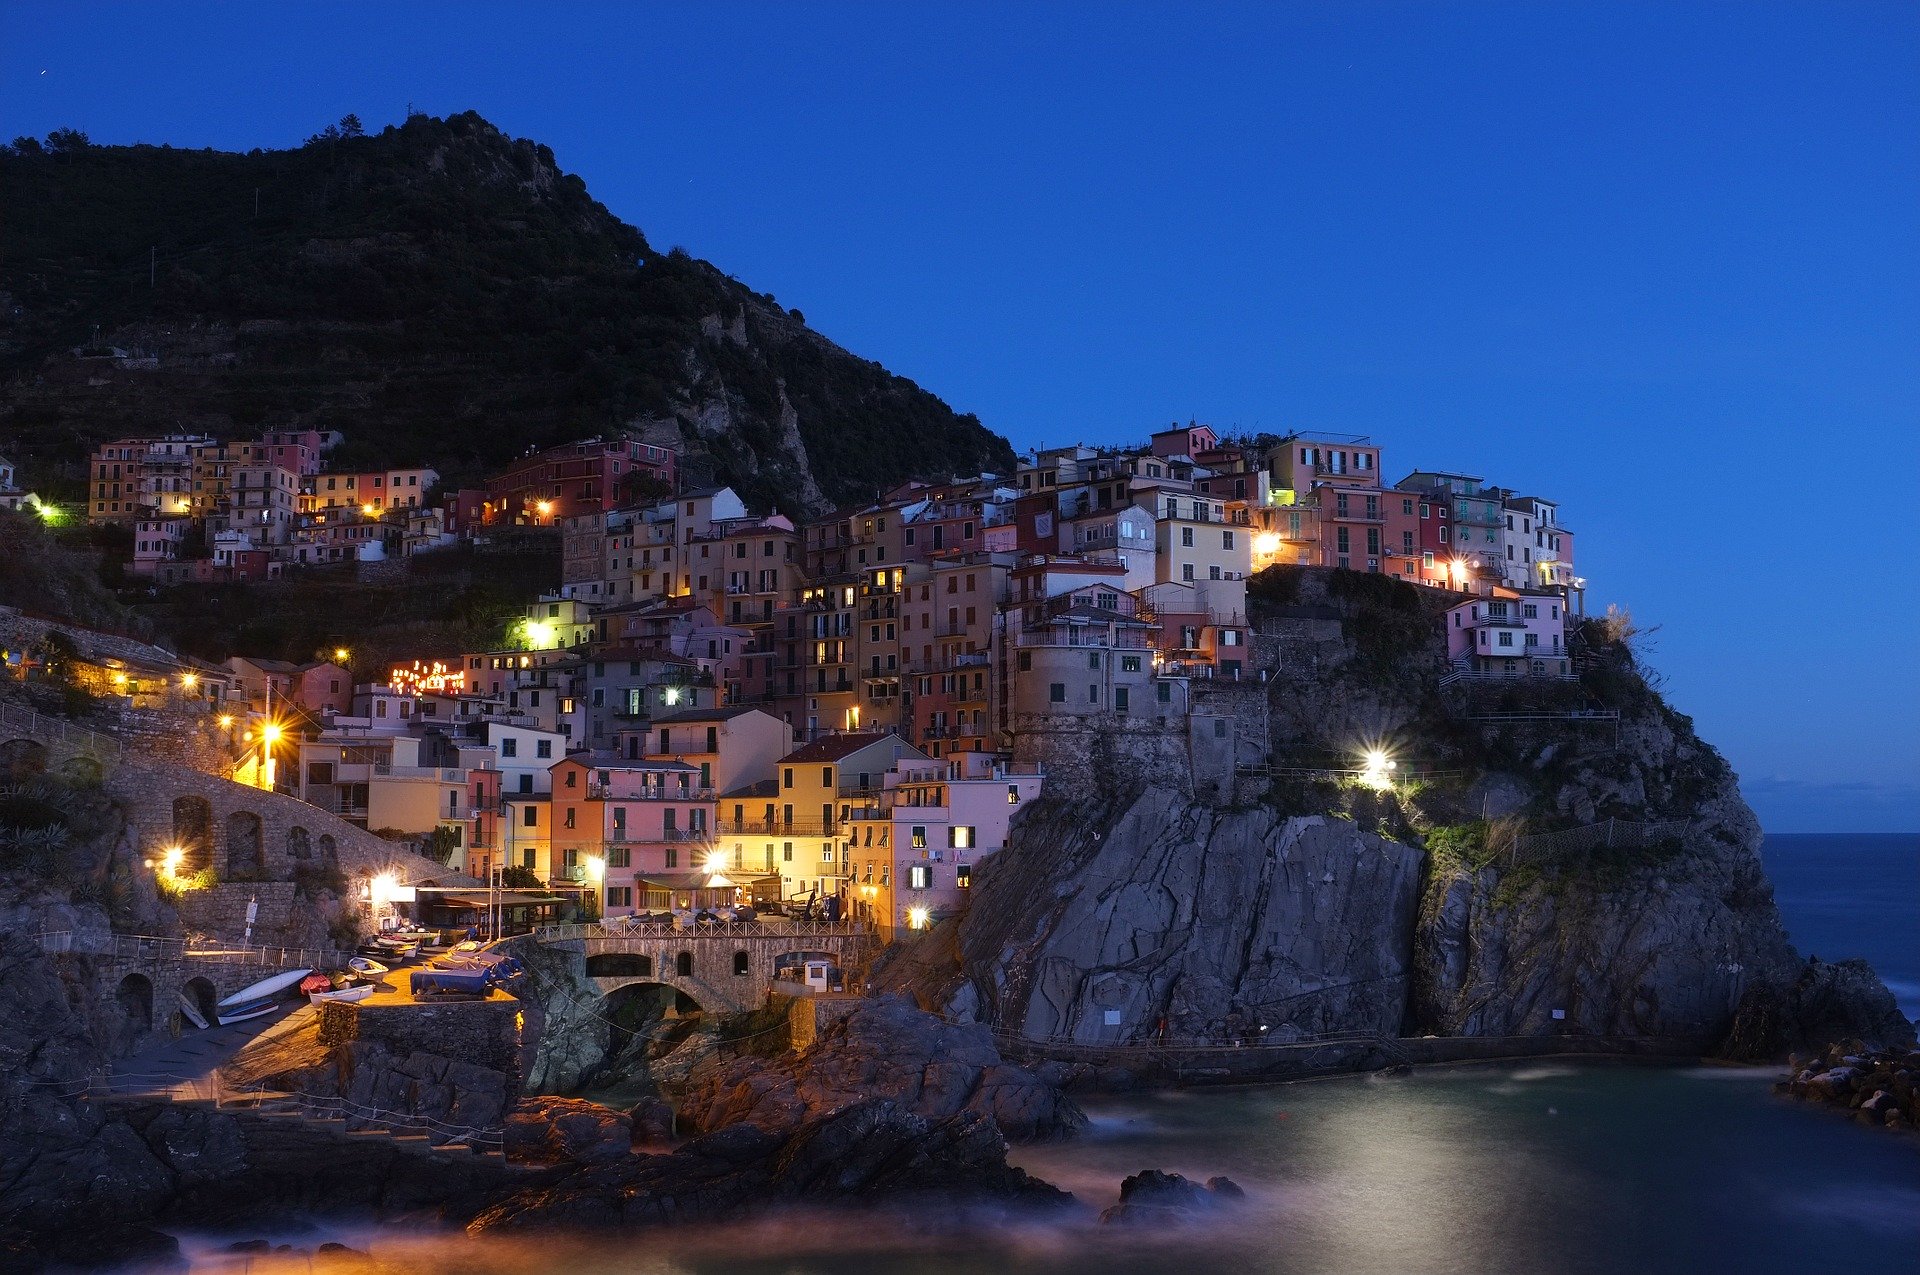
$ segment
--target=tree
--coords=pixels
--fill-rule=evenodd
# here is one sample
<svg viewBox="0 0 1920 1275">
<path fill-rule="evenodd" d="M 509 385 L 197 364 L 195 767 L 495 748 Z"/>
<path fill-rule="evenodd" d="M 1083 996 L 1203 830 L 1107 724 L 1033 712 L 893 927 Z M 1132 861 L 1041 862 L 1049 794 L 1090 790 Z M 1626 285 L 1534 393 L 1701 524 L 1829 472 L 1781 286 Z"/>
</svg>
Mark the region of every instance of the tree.
<svg viewBox="0 0 1920 1275">
<path fill-rule="evenodd" d="M 68 154 L 86 149 L 91 144 L 87 134 L 76 129 L 67 128 L 53 130 L 46 136 L 46 148 L 54 154 Z"/>
<path fill-rule="evenodd" d="M 35 155 L 43 153 L 43 148 L 39 140 L 30 136 L 22 136 L 14 139 L 11 145 L 11 150 L 20 155 Z"/>
<path fill-rule="evenodd" d="M 532 868 L 513 864 L 500 870 L 499 884 L 502 888 L 529 889 L 541 888 L 542 883 Z"/>
<path fill-rule="evenodd" d="M 363 137 L 365 130 L 359 117 L 354 113 L 348 113 L 340 119 L 338 126 L 339 134 L 344 137 Z"/>
</svg>

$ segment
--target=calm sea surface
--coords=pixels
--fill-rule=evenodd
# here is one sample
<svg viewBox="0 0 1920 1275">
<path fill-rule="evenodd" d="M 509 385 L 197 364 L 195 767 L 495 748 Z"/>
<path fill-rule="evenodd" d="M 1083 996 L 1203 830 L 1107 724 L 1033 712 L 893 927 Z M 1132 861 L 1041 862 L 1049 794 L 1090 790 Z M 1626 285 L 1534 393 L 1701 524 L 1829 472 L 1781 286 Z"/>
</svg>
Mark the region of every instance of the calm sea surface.
<svg viewBox="0 0 1920 1275">
<path fill-rule="evenodd" d="M 1016 1160 L 1090 1206 L 1070 1220 L 984 1218 L 963 1242 L 931 1225 L 953 1220 L 934 1211 L 919 1224 L 803 1215 L 733 1227 L 592 1241 L 484 1242 L 328 1226 L 293 1242 L 345 1239 L 412 1272 L 709 1272 L 736 1275 L 1052 1272 L 1093 1275 L 1217 1272 L 1380 1275 L 1659 1275 L 1664 1272 L 1817 1275 L 1825 1271 L 1914 1270 L 1920 1250 L 1920 1139 L 1861 1128 L 1834 1114 L 1773 1098 L 1768 1070 L 1557 1064 L 1427 1069 L 1407 1078 L 1348 1078 L 1283 1086 L 1094 1100 L 1095 1131 L 1075 1144 L 1018 1150 Z M 1796 945 L 1828 959 L 1865 956 L 1900 990 L 1910 1013 L 1920 989 L 1920 837 L 1769 837 L 1764 854 Z M 1234 1178 L 1251 1197 L 1238 1211 L 1196 1229 L 1148 1234 L 1099 1226 L 1093 1214 L 1115 1198 L 1121 1177 L 1147 1167 Z M 241 1269 L 195 1240 L 201 1272 Z"/>
<path fill-rule="evenodd" d="M 1920 835 L 1778 835 L 1765 837 L 1763 858 L 1790 936 L 1801 953 L 1832 960 L 1860 957 L 1867 959 L 1895 994 L 1909 1018 L 1920 1016 Z"/>
</svg>

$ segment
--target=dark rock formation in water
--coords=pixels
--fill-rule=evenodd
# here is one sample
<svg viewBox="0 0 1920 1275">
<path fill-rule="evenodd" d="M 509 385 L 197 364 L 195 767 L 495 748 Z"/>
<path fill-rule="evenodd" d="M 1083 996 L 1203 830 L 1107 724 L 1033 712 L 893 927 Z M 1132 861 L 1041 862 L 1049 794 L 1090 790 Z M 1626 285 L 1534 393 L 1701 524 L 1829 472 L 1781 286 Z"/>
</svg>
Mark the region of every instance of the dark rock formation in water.
<svg viewBox="0 0 1920 1275">
<path fill-rule="evenodd" d="M 808 1050 L 776 1059 L 738 1058 L 698 1079 L 682 1101 L 681 1118 L 691 1128 L 708 1132 L 743 1123 L 770 1130 L 789 1130 L 858 1101 L 877 1097 L 936 1124 L 970 1114 L 989 1118 L 1006 1138 L 1019 1143 L 1070 1136 L 1086 1126 L 1086 1115 L 1054 1086 L 1026 1069 L 1004 1061 L 985 1026 L 946 1023 L 897 999 L 866 1001 L 827 1028 Z"/>
<path fill-rule="evenodd" d="M 690 1141 L 668 1155 L 638 1155 L 594 1166 L 507 1195 L 483 1210 L 468 1227 L 473 1232 L 649 1227 L 674 1223 L 727 1221 L 796 1202 L 881 1207 L 935 1202 L 943 1213 L 983 1206 L 1049 1207 L 1067 1204 L 1072 1198 L 1006 1163 L 1006 1144 L 990 1118 L 968 1111 L 943 1121 L 929 1120 L 892 1101 L 873 1097 L 779 1130 L 746 1120 Z"/>
<path fill-rule="evenodd" d="M 1770 983 L 1751 988 L 1742 999 L 1721 1052 L 1727 1057 L 1755 1061 L 1779 1058 L 1783 1053 L 1815 1051 L 1834 1040 L 1863 1040 L 1893 1047 L 1911 1046 L 1916 1041 L 1912 1023 L 1903 1016 L 1896 999 L 1864 960 L 1829 963 L 1812 956 L 1792 983 Z"/>
<path fill-rule="evenodd" d="M 1245 1192 L 1235 1183 L 1223 1176 L 1211 1177 L 1203 1186 L 1179 1174 L 1150 1169 L 1130 1176 L 1122 1181 L 1119 1202 L 1103 1211 L 1099 1220 L 1104 1224 L 1159 1225 L 1197 1221 L 1223 1207 L 1245 1202 Z"/>
</svg>

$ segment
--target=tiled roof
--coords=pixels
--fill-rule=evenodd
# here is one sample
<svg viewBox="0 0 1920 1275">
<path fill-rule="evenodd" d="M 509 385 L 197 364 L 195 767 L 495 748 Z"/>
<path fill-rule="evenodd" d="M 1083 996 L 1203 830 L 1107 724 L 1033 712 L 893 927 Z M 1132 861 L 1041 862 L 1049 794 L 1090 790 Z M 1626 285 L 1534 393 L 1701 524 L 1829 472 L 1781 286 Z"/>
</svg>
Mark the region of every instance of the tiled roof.
<svg viewBox="0 0 1920 1275">
<path fill-rule="evenodd" d="M 853 732 L 823 737 L 810 742 L 784 757 L 781 761 L 801 763 L 836 761 L 871 745 L 888 740 L 906 743 L 890 732 L 873 731 L 869 732 Z"/>
</svg>

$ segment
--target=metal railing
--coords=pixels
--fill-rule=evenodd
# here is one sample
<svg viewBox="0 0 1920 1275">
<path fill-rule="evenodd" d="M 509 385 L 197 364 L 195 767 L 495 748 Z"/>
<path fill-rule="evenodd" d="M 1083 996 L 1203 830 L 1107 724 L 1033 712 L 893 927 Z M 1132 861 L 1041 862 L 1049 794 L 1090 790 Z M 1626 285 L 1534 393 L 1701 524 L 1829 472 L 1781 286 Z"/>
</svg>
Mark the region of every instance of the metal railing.
<svg viewBox="0 0 1920 1275">
<path fill-rule="evenodd" d="M 281 968 L 344 968 L 352 954 L 327 949 L 239 944 L 192 944 L 180 937 L 118 934 L 94 935 L 65 931 L 42 931 L 39 938 L 43 952 L 103 956 L 121 960 L 150 962 L 173 961 L 195 961 L 211 963 L 233 963 Z"/>
<path fill-rule="evenodd" d="M 1521 856 L 1547 856 L 1587 853 L 1600 849 L 1644 849 L 1659 843 L 1684 838 L 1692 828 L 1689 820 L 1639 821 L 1610 818 L 1604 821 L 1571 830 L 1518 836 L 1514 842 L 1514 851 Z"/>
<path fill-rule="evenodd" d="M 869 932 L 866 923 L 853 920 L 832 922 L 771 917 L 750 921 L 718 921 L 700 922 L 684 928 L 675 923 L 644 922 L 630 918 L 616 918 L 608 921 L 536 927 L 530 933 L 536 942 L 551 943 L 596 939 L 705 938 L 866 937 Z"/>
<path fill-rule="evenodd" d="M 11 704 L 0 704 L 0 725 L 11 731 L 19 731 L 45 742 L 53 742 L 116 757 L 123 751 L 123 744 L 115 737 L 58 719 L 50 718 L 22 706 Z"/>
</svg>

